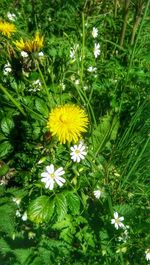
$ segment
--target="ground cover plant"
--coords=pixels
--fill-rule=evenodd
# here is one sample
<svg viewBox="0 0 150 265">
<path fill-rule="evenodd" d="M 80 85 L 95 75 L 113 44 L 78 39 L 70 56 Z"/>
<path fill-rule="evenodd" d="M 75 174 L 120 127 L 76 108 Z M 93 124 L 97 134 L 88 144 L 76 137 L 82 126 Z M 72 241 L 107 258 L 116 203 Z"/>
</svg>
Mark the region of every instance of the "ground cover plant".
<svg viewBox="0 0 150 265">
<path fill-rule="evenodd" d="M 149 168 L 150 156 L 150 0 L 116 0 L 112 1 L 102 0 L 85 1 L 61 0 L 50 1 L 2 0 L 0 4 L 0 166 L 0 262 L 5 265 L 92 264 L 112 265 L 149 264 L 150 260 L 150 228 L 149 203 L 150 193 L 149 184 L 150 172 Z"/>
</svg>

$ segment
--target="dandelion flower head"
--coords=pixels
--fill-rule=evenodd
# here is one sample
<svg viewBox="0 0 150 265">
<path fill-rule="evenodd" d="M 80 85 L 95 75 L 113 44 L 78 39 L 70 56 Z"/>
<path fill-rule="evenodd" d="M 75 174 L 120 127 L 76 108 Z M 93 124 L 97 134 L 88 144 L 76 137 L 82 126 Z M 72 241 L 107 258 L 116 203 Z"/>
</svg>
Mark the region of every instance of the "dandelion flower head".
<svg viewBox="0 0 150 265">
<path fill-rule="evenodd" d="M 43 36 L 40 36 L 39 32 L 36 32 L 36 33 L 33 39 L 24 41 L 22 38 L 18 41 L 18 40 L 14 42 L 15 45 L 17 49 L 23 51 L 31 53 L 34 52 L 38 51 L 43 48 L 43 43 L 44 39 Z"/>
<path fill-rule="evenodd" d="M 0 21 L 0 32 L 4 35 L 10 38 L 13 33 L 16 32 L 16 28 L 14 24 L 12 23 Z"/>
<path fill-rule="evenodd" d="M 49 116 L 48 124 L 47 125 L 49 129 L 52 134 L 52 136 L 56 135 L 57 136 L 59 141 L 64 144 L 67 142 L 78 142 L 79 139 L 81 139 L 81 135 L 82 133 L 87 131 L 88 119 L 87 115 L 86 114 L 83 109 L 82 109 L 78 106 L 71 104 L 64 104 L 66 105 L 55 107 L 57 108 L 53 109 Z"/>
</svg>

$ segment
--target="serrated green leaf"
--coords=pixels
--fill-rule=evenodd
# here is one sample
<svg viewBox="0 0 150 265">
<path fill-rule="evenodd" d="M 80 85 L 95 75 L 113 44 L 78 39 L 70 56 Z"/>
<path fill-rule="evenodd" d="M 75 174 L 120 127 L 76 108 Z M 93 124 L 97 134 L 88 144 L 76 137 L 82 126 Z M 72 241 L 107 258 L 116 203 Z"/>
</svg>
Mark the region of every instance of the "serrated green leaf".
<svg viewBox="0 0 150 265">
<path fill-rule="evenodd" d="M 0 252 L 5 255 L 7 253 L 11 251 L 11 249 L 7 242 L 2 238 L 0 238 Z"/>
<path fill-rule="evenodd" d="M 38 109 L 38 113 L 39 111 L 43 116 L 48 117 L 48 115 L 49 111 L 47 106 L 44 100 L 43 100 L 39 98 L 38 97 L 35 101 L 35 104 L 37 111 Z"/>
<path fill-rule="evenodd" d="M 10 153 L 13 149 L 11 143 L 9 141 L 5 141 L 1 143 L 0 146 L 0 156 L 1 158 L 5 156 Z"/>
<path fill-rule="evenodd" d="M 7 117 L 6 117 L 4 118 L 3 118 L 1 122 L 1 126 L 2 132 L 6 135 L 8 135 L 14 127 L 14 123 L 13 120 Z"/>
<path fill-rule="evenodd" d="M 0 141 L 2 141 L 6 139 L 7 139 L 5 135 L 1 133 L 0 134 Z"/>
<path fill-rule="evenodd" d="M 49 221 L 52 216 L 54 209 L 54 201 L 52 200 L 47 196 L 44 195 L 39 197 L 30 203 L 28 210 L 28 216 L 30 220 L 36 223 L 47 222 Z"/>
<path fill-rule="evenodd" d="M 1 177 L 5 175 L 6 175 L 9 170 L 8 164 L 7 166 L 6 164 L 1 167 L 0 168 L 0 177 Z"/>
<path fill-rule="evenodd" d="M 78 196 L 72 192 L 68 192 L 66 193 L 66 197 L 68 205 L 68 206 L 70 210 L 73 215 L 79 214 L 80 210 L 80 201 Z"/>
<path fill-rule="evenodd" d="M 19 248 L 21 249 L 16 249 L 12 252 L 16 255 L 16 258 L 19 263 L 19 264 L 23 265 L 24 264 L 28 265 L 30 264 L 33 251 L 31 248 L 25 249 L 27 248 Z"/>
<path fill-rule="evenodd" d="M 62 194 L 58 194 L 60 195 L 57 195 L 55 199 L 56 207 L 57 212 L 58 220 L 59 221 L 63 219 L 67 212 L 67 202 L 65 196 Z"/>
<path fill-rule="evenodd" d="M 16 210 L 14 205 L 12 204 L 8 204 L 6 201 L 6 203 L 1 205 L 0 208 L 0 231 L 2 231 L 2 232 L 7 234 L 11 237 L 15 230 L 15 212 Z M 2 198 L 1 201 L 2 203 Z"/>
</svg>

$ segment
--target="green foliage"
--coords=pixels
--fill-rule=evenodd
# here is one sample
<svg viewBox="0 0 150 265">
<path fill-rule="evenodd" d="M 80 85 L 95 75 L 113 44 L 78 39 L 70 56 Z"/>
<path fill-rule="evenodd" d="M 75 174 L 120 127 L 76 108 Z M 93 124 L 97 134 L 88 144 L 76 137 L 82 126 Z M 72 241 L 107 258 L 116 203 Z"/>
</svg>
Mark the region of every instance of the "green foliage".
<svg viewBox="0 0 150 265">
<path fill-rule="evenodd" d="M 30 203 L 28 211 L 29 219 L 34 222 L 37 223 L 45 222 L 49 222 L 50 219 L 53 213 L 54 209 L 54 202 L 50 200 L 51 199 L 47 196 L 44 195 L 39 197 Z"/>
<path fill-rule="evenodd" d="M 150 46 L 150 37 L 148 33 L 150 29 L 150 0 L 144 1 L 139 0 L 127 1 L 116 0 L 112 1 L 80 1 L 67 0 L 38 1 L 26 1 L 2 0 L 0 6 L 0 21 L 13 22 L 17 30 L 9 37 L 0 26 L 0 94 L 1 98 L 0 107 L 0 256 L 1 265 L 45 265 L 54 264 L 94 265 L 123 264 L 127 265 L 148 264 L 146 253 L 150 248 L 149 241 L 150 218 L 148 213 L 150 192 L 149 188 L 150 136 L 150 80 L 149 76 L 150 62 L 149 50 Z M 71 149 L 76 143 L 77 147 L 81 142 L 60 144 L 57 137 L 52 134 L 47 125 L 50 112 L 56 107 L 65 104 L 73 104 L 83 108 L 88 115 L 89 123 L 86 133 L 82 134 L 81 140 L 87 154 L 82 155 L 79 162 L 74 162 L 71 157 Z M 30 41 L 38 30 L 44 41 L 43 47 L 36 50 L 36 44 L 27 54 L 21 53 L 27 49 L 17 49 L 14 42 L 21 39 Z M 62 168 L 66 172 L 61 175 L 56 171 L 48 174 L 46 167 L 53 164 L 56 170 Z M 43 172 L 47 173 L 47 186 L 51 180 L 54 185 L 53 189 L 45 188 L 45 183 L 41 179 Z M 64 117 L 59 116 L 61 126 L 56 126 L 56 131 L 63 133 L 63 126 L 66 118 L 64 113 Z M 122 218 L 123 228 L 120 224 L 118 218 L 114 225 L 115 212 Z M 99 54 L 94 55 L 95 44 L 99 44 Z M 92 34 L 95 27 L 98 31 L 97 37 Z M 14 13 L 15 19 L 10 18 Z"/>
</svg>

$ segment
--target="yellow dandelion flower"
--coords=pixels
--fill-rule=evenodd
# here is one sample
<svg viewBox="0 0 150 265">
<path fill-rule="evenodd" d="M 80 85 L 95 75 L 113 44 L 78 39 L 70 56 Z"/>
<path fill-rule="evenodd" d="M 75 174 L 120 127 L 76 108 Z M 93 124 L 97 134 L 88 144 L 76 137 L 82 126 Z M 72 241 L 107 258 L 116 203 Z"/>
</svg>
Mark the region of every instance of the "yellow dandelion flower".
<svg viewBox="0 0 150 265">
<path fill-rule="evenodd" d="M 49 116 L 49 118 L 47 126 L 52 134 L 52 136 L 57 135 L 59 142 L 65 144 L 66 142 L 70 142 L 69 143 L 73 141 L 76 143 L 81 137 L 81 133 L 87 131 L 88 119 L 87 115 L 85 114 L 84 110 L 77 106 L 69 104 L 64 105 L 56 107 L 57 108 L 53 109 Z"/>
<path fill-rule="evenodd" d="M 43 49 L 43 43 L 44 39 L 43 36 L 40 36 L 39 32 L 36 32 L 35 36 L 32 40 L 28 40 L 24 41 L 22 38 L 18 41 L 15 41 L 14 43 L 18 50 L 20 50 L 31 53 L 34 52 L 39 51 L 42 47 Z"/>
<path fill-rule="evenodd" d="M 0 21 L 0 32 L 4 35 L 8 37 L 11 37 L 12 33 L 16 32 L 16 28 L 14 24 L 12 23 L 11 23 Z"/>
</svg>

